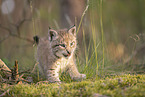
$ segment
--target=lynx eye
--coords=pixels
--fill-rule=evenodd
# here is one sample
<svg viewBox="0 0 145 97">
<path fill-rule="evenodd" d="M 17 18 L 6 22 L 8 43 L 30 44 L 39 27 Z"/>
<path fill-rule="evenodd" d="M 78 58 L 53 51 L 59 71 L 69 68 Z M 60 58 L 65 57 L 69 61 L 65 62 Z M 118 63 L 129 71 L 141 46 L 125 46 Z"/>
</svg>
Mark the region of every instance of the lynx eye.
<svg viewBox="0 0 145 97">
<path fill-rule="evenodd" d="M 70 43 L 70 46 L 73 46 L 75 42 L 73 41 L 74 42 Z"/>
<path fill-rule="evenodd" d="M 65 47 L 67 46 L 64 44 L 60 44 L 60 46 Z"/>
</svg>

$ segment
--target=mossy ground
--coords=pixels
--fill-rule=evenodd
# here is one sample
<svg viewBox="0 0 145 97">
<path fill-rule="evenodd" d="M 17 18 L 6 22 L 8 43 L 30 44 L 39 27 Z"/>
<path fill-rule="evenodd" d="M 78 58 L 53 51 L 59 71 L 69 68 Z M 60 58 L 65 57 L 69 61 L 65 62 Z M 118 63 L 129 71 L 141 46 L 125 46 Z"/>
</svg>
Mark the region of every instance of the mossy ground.
<svg viewBox="0 0 145 97">
<path fill-rule="evenodd" d="M 57 84 L 39 83 L 41 84 L 18 84 L 10 86 L 9 86 L 5 84 L 1 84 L 1 88 L 0 93 L 1 93 L 8 90 L 9 89 L 5 96 L 24 97 L 30 97 L 34 96 L 40 97 L 38 96 L 57 97 L 79 97 L 89 97 L 96 93 L 112 97 L 145 97 L 145 75 L 133 75 L 127 74 L 129 75 L 114 76 L 108 77 L 103 78 L 105 79 L 97 79 L 93 81 L 91 80 L 86 80 L 79 82 L 63 83 L 59 85 Z"/>
</svg>

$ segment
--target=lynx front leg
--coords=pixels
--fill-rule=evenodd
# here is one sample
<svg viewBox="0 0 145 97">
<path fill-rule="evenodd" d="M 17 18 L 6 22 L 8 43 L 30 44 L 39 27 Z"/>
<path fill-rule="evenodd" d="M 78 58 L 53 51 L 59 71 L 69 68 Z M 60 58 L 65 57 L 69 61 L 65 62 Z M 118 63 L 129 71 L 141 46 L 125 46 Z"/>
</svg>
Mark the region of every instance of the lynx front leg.
<svg viewBox="0 0 145 97">
<path fill-rule="evenodd" d="M 49 69 L 48 71 L 47 69 L 47 75 L 46 76 L 47 80 L 51 83 L 61 83 L 60 79 L 59 78 L 59 72 L 58 74 L 57 70 L 53 69 Z"/>
<path fill-rule="evenodd" d="M 74 63 L 70 63 L 72 64 L 68 67 L 68 72 L 73 80 L 81 80 L 86 78 L 86 75 L 85 74 L 81 74 L 79 73 L 77 68 L 75 64 Z"/>
</svg>

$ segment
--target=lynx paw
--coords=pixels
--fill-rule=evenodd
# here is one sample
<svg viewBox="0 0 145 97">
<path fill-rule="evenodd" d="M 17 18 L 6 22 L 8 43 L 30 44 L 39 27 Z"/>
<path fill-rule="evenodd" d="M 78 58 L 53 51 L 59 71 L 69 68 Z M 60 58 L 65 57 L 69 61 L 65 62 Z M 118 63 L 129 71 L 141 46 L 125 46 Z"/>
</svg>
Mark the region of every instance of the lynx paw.
<svg viewBox="0 0 145 97">
<path fill-rule="evenodd" d="M 56 83 L 61 84 L 61 80 L 60 82 L 59 78 L 51 77 L 47 79 L 49 80 L 48 81 L 51 83 Z"/>
<path fill-rule="evenodd" d="M 81 74 L 81 78 L 84 79 L 86 79 L 86 75 L 85 74 Z"/>
<path fill-rule="evenodd" d="M 78 81 L 82 81 L 80 80 L 86 79 L 86 75 L 84 74 L 80 74 L 79 76 L 75 77 L 73 77 L 73 80 Z"/>
</svg>

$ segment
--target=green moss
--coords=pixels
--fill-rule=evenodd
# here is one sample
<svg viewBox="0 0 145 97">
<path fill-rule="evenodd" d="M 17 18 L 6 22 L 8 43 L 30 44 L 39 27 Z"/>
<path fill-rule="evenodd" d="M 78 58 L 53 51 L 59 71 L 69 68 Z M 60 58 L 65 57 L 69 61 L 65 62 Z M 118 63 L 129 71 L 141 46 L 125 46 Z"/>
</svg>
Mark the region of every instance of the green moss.
<svg viewBox="0 0 145 97">
<path fill-rule="evenodd" d="M 98 93 L 102 95 L 107 95 L 113 97 L 124 97 L 122 96 L 131 97 L 141 97 L 145 96 L 145 92 L 144 94 L 145 88 L 145 75 L 123 75 L 121 76 L 116 76 L 108 77 L 94 81 L 89 80 L 87 81 L 77 82 L 63 83 L 59 85 L 54 83 L 53 84 L 49 84 L 43 83 L 37 85 L 35 84 L 22 84 L 10 86 L 5 86 L 5 89 L 3 84 L 0 86 L 5 90 L 10 90 L 8 95 L 7 96 L 23 97 L 28 96 L 26 97 L 39 96 L 58 97 L 70 97 L 81 96 L 85 97 L 87 96 L 91 96 L 95 93 Z"/>
</svg>

